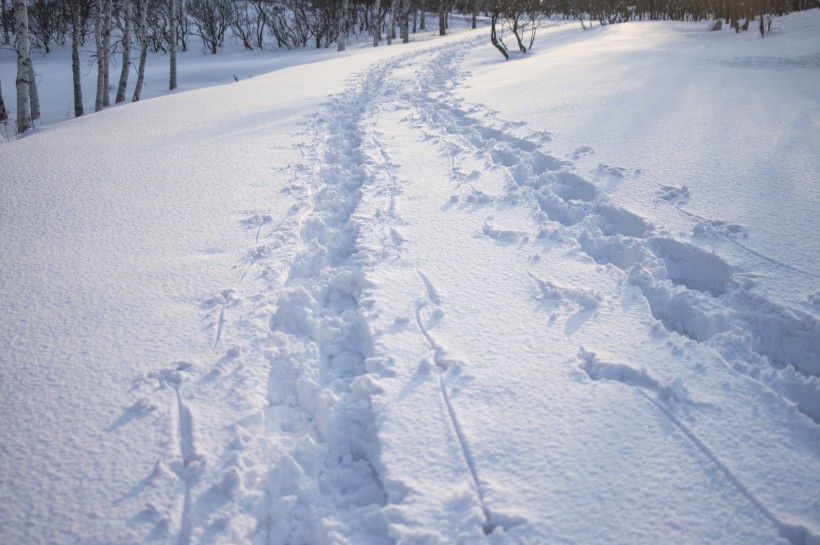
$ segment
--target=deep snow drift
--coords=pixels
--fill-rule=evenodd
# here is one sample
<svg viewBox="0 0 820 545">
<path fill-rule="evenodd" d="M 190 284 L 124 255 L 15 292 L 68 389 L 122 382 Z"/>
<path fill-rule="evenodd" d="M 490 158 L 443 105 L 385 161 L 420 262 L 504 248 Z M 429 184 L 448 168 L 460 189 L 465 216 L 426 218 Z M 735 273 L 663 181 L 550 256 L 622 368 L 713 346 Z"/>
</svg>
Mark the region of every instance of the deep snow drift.
<svg viewBox="0 0 820 545">
<path fill-rule="evenodd" d="M 51 126 L 0 147 L 0 415 L 0 543 L 353 543 L 410 543 L 820 543 L 820 188 L 817 181 L 820 126 L 820 16 L 813 12 L 784 17 L 763 41 L 751 33 L 707 32 L 703 24 L 635 23 L 583 31 L 574 23 L 542 31 L 533 53 L 504 63 L 481 32 L 319 58 L 231 85 L 174 94 Z"/>
</svg>

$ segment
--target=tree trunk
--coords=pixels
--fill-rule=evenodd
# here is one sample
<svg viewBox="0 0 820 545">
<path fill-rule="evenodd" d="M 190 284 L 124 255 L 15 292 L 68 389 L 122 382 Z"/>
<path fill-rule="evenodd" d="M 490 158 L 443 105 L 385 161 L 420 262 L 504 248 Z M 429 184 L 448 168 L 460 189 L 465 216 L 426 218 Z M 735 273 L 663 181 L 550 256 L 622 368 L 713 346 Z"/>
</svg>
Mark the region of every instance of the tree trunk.
<svg viewBox="0 0 820 545">
<path fill-rule="evenodd" d="M 8 120 L 8 113 L 5 107 L 5 104 L 3 99 L 2 90 L 2 86 L 0 83 L 0 123 L 5 124 Z"/>
<path fill-rule="evenodd" d="M 477 18 L 479 11 L 479 4 L 478 0 L 472 0 L 472 8 L 471 27 L 473 30 L 477 29 Z"/>
<path fill-rule="evenodd" d="M 503 56 L 504 56 L 505 60 L 509 60 L 509 53 L 506 47 L 498 38 L 497 33 L 497 23 L 499 15 L 497 12 L 493 12 L 491 16 L 491 41 L 492 45 L 498 49 Z"/>
<path fill-rule="evenodd" d="M 16 81 L 17 101 L 17 134 L 22 134 L 31 127 L 31 111 L 29 83 L 30 66 L 29 31 L 26 0 L 15 0 L 15 31 L 17 43 L 17 77 Z"/>
<path fill-rule="evenodd" d="M 168 0 L 169 9 L 170 29 L 169 42 L 170 64 L 169 86 L 169 90 L 174 90 L 177 86 L 177 74 L 176 51 L 176 43 L 177 39 L 176 26 L 176 0 Z"/>
<path fill-rule="evenodd" d="M 423 8 L 422 10 L 421 8 L 420 13 L 419 30 L 426 30 L 426 12 Z"/>
<path fill-rule="evenodd" d="M 73 0 L 72 27 L 72 70 L 75 118 L 83 115 L 84 111 L 82 93 L 80 58 L 79 53 L 81 37 L 81 8 L 79 0 Z"/>
<path fill-rule="evenodd" d="M 396 38 L 396 5 L 399 0 L 392 0 L 390 8 L 390 15 L 389 13 L 390 21 L 389 28 L 387 29 L 388 41 L 388 45 L 392 45 L 392 40 Z"/>
<path fill-rule="evenodd" d="M 406 44 L 409 43 L 409 8 L 410 10 L 409 0 L 401 0 L 400 31 L 402 43 Z"/>
<path fill-rule="evenodd" d="M 124 26 L 122 40 L 123 47 L 122 60 L 122 68 L 115 100 L 116 104 L 124 101 L 131 61 L 130 59 L 131 45 L 131 27 L 132 11 L 131 0 L 124 0 L 123 8 L 124 10 Z"/>
<path fill-rule="evenodd" d="M 9 23 L 6 17 L 2 17 L 3 37 L 2 44 L 10 44 L 10 31 Z M 0 13 L 5 12 L 7 8 L 6 7 L 6 0 L 0 0 Z"/>
<path fill-rule="evenodd" d="M 36 75 L 33 66 L 33 62 L 29 62 L 28 68 L 29 78 L 29 89 L 31 113 L 31 119 L 36 120 L 40 119 L 40 107 L 39 96 L 36 81 Z"/>
<path fill-rule="evenodd" d="M 372 26 L 373 40 L 373 47 L 378 47 L 381 35 L 381 4 L 380 0 L 375 0 L 375 4 L 373 10 Z"/>
<path fill-rule="evenodd" d="M 347 24 L 349 4 L 349 0 L 343 0 L 342 5 L 342 11 L 339 22 L 339 35 L 337 47 L 337 51 L 341 52 L 345 51 L 346 47 L 347 29 Z"/>
<path fill-rule="evenodd" d="M 439 22 L 439 36 L 445 36 L 446 34 L 447 13 L 445 3 L 443 0 L 440 0 L 438 8 Z"/>
<path fill-rule="evenodd" d="M 95 112 L 103 110 L 103 99 L 105 79 L 104 74 L 105 68 L 103 48 L 103 0 L 96 0 L 95 5 L 96 9 L 95 30 L 95 41 L 97 60 L 97 85 L 95 101 Z"/>
<path fill-rule="evenodd" d="M 144 73 L 146 61 L 148 45 L 147 36 L 147 0 L 136 0 L 136 4 L 138 12 L 138 30 L 141 47 L 139 64 L 137 74 L 137 81 L 132 99 L 132 103 L 140 100 L 140 95 L 144 80 Z"/>
<path fill-rule="evenodd" d="M 104 73 L 104 82 L 103 107 L 110 107 L 110 77 L 110 62 L 111 40 L 112 20 L 113 0 L 105 0 L 104 11 L 103 31 Z"/>
</svg>

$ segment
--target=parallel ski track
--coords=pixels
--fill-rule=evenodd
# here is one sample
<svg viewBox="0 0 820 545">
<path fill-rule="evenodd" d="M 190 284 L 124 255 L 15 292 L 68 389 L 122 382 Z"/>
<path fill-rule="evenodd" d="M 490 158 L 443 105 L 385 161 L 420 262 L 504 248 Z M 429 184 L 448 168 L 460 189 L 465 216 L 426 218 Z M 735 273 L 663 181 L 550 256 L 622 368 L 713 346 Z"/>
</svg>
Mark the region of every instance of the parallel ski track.
<svg viewBox="0 0 820 545">
<path fill-rule="evenodd" d="M 420 83 L 422 93 L 403 93 L 402 97 L 427 126 L 424 137 L 438 141 L 444 154 L 453 156 L 452 177 L 462 183 L 469 182 L 457 169 L 456 156 L 460 153 L 484 155 L 491 164 L 509 171 L 505 197 L 520 202 L 529 199 L 535 208 L 554 219 L 537 199 L 534 191 L 511 172 L 516 165 L 509 157 L 497 156 L 493 152 L 496 144 L 503 143 L 513 150 L 518 165 L 529 165 L 535 176 L 544 171 L 565 172 L 571 164 L 539 152 L 536 143 L 482 123 L 475 114 L 469 114 L 458 101 L 450 97 L 448 89 L 460 80 L 457 66 L 471 45 L 460 43 L 456 50 L 439 50 L 429 64 L 430 70 L 423 74 Z M 571 173 L 564 178 L 574 183 L 564 201 L 585 210 L 585 218 L 601 217 L 604 221 L 624 219 L 622 230 L 598 235 L 601 241 L 614 241 L 616 236 L 631 239 L 642 248 L 643 255 L 651 255 L 661 260 L 665 259 L 653 246 L 654 228 L 634 214 L 607 203 L 605 198 L 588 182 Z M 652 398 L 639 387 L 638 392 L 656 406 L 706 457 L 758 511 L 776 527 L 782 536 L 794 545 L 802 545 L 820 540 L 806 528 L 784 522 L 755 496 L 748 488 L 691 429 L 681 422 L 662 402 Z M 420 315 L 421 309 L 431 303 L 438 307 L 441 303 L 430 281 L 419 271 L 429 301 L 418 303 L 416 314 L 417 325 L 436 355 L 436 363 L 440 373 L 442 395 L 476 487 L 489 529 L 491 514 L 483 496 L 479 472 L 469 447 L 469 441 L 459 426 L 456 409 L 448 396 L 444 379 L 447 368 L 446 362 L 441 360 L 443 350 L 425 327 Z M 598 260 L 586 232 L 572 228 L 585 220 L 569 220 L 558 215 L 557 219 L 567 233 L 576 238 L 582 249 L 594 259 Z M 758 253 L 728 237 L 731 241 L 760 258 L 799 274 L 807 273 Z M 698 297 L 708 297 L 714 302 L 719 300 L 711 293 L 686 287 Z M 777 364 L 781 363 L 769 354 L 760 354 Z M 681 325 L 672 326 L 672 331 L 684 329 Z M 626 272 L 630 271 L 628 265 L 618 264 Z M 692 253 L 704 253 L 692 247 Z M 730 315 L 734 310 L 727 307 L 726 312 Z M 806 371 L 797 365 L 798 371 Z M 709 220 L 692 215 L 703 221 Z M 675 242 L 685 248 L 686 244 Z"/>
</svg>

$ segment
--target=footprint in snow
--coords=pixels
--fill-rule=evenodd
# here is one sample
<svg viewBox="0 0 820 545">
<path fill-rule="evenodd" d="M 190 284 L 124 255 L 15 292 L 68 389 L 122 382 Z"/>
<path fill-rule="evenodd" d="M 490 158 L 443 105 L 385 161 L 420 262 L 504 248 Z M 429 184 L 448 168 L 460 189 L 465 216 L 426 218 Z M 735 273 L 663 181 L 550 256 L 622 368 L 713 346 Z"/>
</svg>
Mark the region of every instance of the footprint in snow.
<svg viewBox="0 0 820 545">
<path fill-rule="evenodd" d="M 660 186 L 659 191 L 660 194 L 658 198 L 676 206 L 683 206 L 689 201 L 690 195 L 688 187 L 684 185 L 679 187 L 673 186 Z"/>
<path fill-rule="evenodd" d="M 573 151 L 571 155 L 572 159 L 578 159 L 584 156 L 595 154 L 593 148 L 589 146 L 583 146 L 578 148 Z"/>
</svg>

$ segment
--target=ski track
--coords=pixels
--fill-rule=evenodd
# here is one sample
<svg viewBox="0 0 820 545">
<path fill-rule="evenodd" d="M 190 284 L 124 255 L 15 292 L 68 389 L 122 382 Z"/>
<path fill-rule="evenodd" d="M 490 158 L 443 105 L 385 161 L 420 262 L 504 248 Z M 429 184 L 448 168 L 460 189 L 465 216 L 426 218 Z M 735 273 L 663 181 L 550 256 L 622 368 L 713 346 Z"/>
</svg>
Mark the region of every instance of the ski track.
<svg viewBox="0 0 820 545">
<path fill-rule="evenodd" d="M 549 134 L 528 132 L 525 124 L 502 121 L 484 107 L 465 105 L 449 92 L 460 82 L 459 63 L 484 38 L 405 54 L 379 63 L 351 81 L 347 91 L 333 99 L 325 112 L 305 124 L 313 142 L 302 151 L 304 162 L 280 170 L 292 174 L 291 190 L 298 201 L 282 224 L 275 227 L 270 216 L 256 215 L 242 222 L 252 233 L 252 246 L 243 261 L 236 285 L 201 303 L 205 327 L 213 328 L 213 350 L 224 344 L 232 346 L 198 382 L 187 378 L 197 370 L 187 363 L 148 376 L 175 391 L 175 435 L 181 462 L 175 470 L 183 496 L 176 541 L 181 545 L 204 542 L 200 534 L 206 515 L 234 508 L 253 513 L 255 530 L 243 540 L 256 544 L 339 542 L 393 543 L 383 508 L 387 503 L 370 396 L 380 391 L 369 375 L 367 361 L 373 354 L 371 333 L 363 313 L 371 303 L 360 296 L 368 284 L 361 265 L 402 258 L 401 218 L 395 207 L 404 182 L 395 176 L 389 154 L 377 139 L 381 108 L 404 107 L 409 111 L 407 121 L 451 158 L 450 178 L 462 189 L 446 206 L 478 207 L 515 206 L 530 208 L 540 228 L 538 237 L 568 241 L 597 263 L 613 263 L 644 296 L 653 314 L 668 330 L 713 347 L 732 365 L 738 352 L 769 371 L 748 364 L 732 366 L 794 402 L 802 413 L 820 423 L 820 326 L 812 316 L 770 302 L 750 292 L 727 261 L 690 243 L 659 234 L 656 227 L 634 213 L 614 205 L 591 182 L 571 172 L 572 164 L 538 150 Z M 591 380 L 615 380 L 636 389 L 665 415 L 793 545 L 819 540 L 808 529 L 783 523 L 665 404 L 692 404 L 682 383 L 663 384 L 648 373 L 622 364 L 603 363 L 585 351 L 580 357 Z M 448 385 L 468 363 L 452 359 L 431 333 L 447 304 L 428 277 L 417 269 L 425 295 L 416 305 L 416 325 L 434 353 L 440 393 L 484 516 L 483 534 L 525 523 L 513 517 L 495 516 L 483 490 L 481 476 Z M 235 423 L 236 437 L 222 452 L 199 453 L 196 448 L 198 414 L 185 398 L 205 395 L 209 381 L 228 381 L 228 366 L 247 383 L 261 384 L 265 406 L 260 417 L 248 408 L 248 417 Z M 386 197 L 388 205 L 375 224 L 384 229 L 382 248 L 360 246 L 356 209 L 365 191 Z M 587 311 L 596 309 L 602 296 L 591 291 L 561 286 L 532 276 L 541 300 L 568 299 Z M 502 194 L 489 194 L 472 185 L 479 173 L 461 170 L 460 157 L 479 157 L 505 178 Z M 506 245 L 534 241 L 521 231 L 495 228 L 488 220 L 479 233 Z M 243 448 L 270 464 L 263 471 L 246 469 L 235 460 Z M 415 66 L 416 88 L 403 88 L 393 72 Z M 203 500 L 210 494 L 223 494 L 213 508 Z M 673 201 L 686 196 L 669 191 L 669 203 L 680 209 Z M 743 246 L 762 260 L 773 261 Z"/>
<path fill-rule="evenodd" d="M 464 46 L 459 52 L 439 53 L 421 84 L 423 93 L 403 93 L 402 98 L 413 103 L 415 126 L 424 127 L 425 139 L 438 139 L 444 156 L 453 156 L 453 178 L 457 183 L 469 185 L 470 192 L 463 202 L 472 206 L 497 206 L 510 203 L 536 207 L 542 238 L 573 238 L 585 254 L 600 264 L 611 263 L 628 274 L 630 282 L 641 289 L 655 317 L 669 330 L 715 348 L 726 360 L 796 404 L 800 411 L 816 422 L 820 422 L 820 327 L 815 317 L 793 308 L 785 308 L 750 291 L 742 274 L 722 258 L 690 243 L 662 235 L 654 225 L 628 210 L 610 203 L 593 183 L 570 171 L 572 163 L 539 151 L 538 144 L 549 139 L 548 135 L 527 132 L 522 124 L 499 120 L 479 106 L 464 105 L 447 91 L 459 81 L 454 65 L 465 52 Z M 503 195 L 489 195 L 471 186 L 475 173 L 461 173 L 455 156 L 481 157 L 494 169 L 502 170 L 507 181 Z M 482 234 L 503 242 L 527 241 L 527 234 L 510 230 L 499 230 L 485 223 Z M 757 257 L 801 275 L 803 272 L 764 256 Z M 748 360 L 760 362 L 756 368 L 739 362 L 736 354 L 746 354 Z M 715 225 L 726 223 L 697 217 L 700 222 Z M 682 195 L 667 191 L 670 201 Z M 461 198 L 454 194 L 452 205 Z"/>
<path fill-rule="evenodd" d="M 654 317 L 668 330 L 714 348 L 733 367 L 793 402 L 804 415 L 820 423 L 818 378 L 820 371 L 820 327 L 813 316 L 777 304 L 749 291 L 735 268 L 722 257 L 666 235 L 640 216 L 613 204 L 592 183 L 569 171 L 573 165 L 538 151 L 538 140 L 546 140 L 542 134 L 518 136 L 522 125 L 499 120 L 479 106 L 466 106 L 447 91 L 459 81 L 457 66 L 470 44 L 456 50 L 438 51 L 428 63 L 428 72 L 419 72 L 421 92 L 396 92 L 412 113 L 408 119 L 429 140 L 436 141 L 443 157 L 451 157 L 451 179 L 468 188 L 466 199 L 454 194 L 447 207 L 461 203 L 470 207 L 515 205 L 531 207 L 542 229 L 538 237 L 574 241 L 582 252 L 601 265 L 610 263 L 621 269 L 629 282 L 641 289 Z M 663 384 L 646 373 L 621 364 L 604 364 L 585 355 L 585 372 L 594 380 L 613 379 L 635 388 L 652 402 L 792 544 L 798 545 L 819 540 L 809 529 L 784 522 L 754 494 L 704 442 L 663 404 L 667 402 L 695 405 L 681 381 Z M 485 531 L 491 527 L 491 510 L 484 500 L 479 473 L 444 380 L 454 367 L 420 315 L 423 309 L 433 304 L 432 320 L 441 316 L 443 302 L 430 281 L 421 271 L 417 271 L 428 298 L 416 305 L 416 324 L 435 354 L 442 394 L 486 517 Z M 458 157 L 482 157 L 491 168 L 504 171 L 506 182 L 501 195 L 490 195 L 472 186 L 475 173 L 460 171 Z M 602 297 L 586 290 L 562 288 L 534 277 L 543 298 L 555 296 L 575 302 L 585 310 L 597 308 Z M 497 229 L 485 221 L 481 233 L 501 243 L 529 242 L 527 234 L 516 230 Z M 796 273 L 804 273 L 740 245 L 759 258 Z M 740 364 L 738 353 L 759 364 L 762 369 Z M 720 223 L 697 217 L 711 225 Z"/>
</svg>

